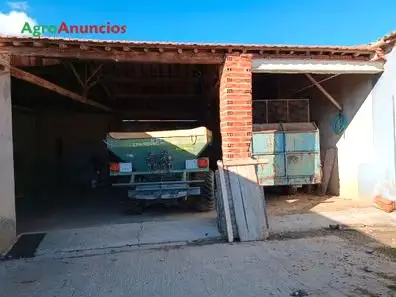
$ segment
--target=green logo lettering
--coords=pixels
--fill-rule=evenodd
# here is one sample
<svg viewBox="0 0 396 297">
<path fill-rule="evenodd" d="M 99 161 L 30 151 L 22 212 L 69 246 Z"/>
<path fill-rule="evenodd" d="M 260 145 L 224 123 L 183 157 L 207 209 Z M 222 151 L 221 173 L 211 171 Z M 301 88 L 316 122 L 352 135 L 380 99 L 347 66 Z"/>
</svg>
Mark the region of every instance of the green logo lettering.
<svg viewBox="0 0 396 297">
<path fill-rule="evenodd" d="M 25 22 L 23 27 L 21 31 L 21 34 L 25 33 L 25 31 L 26 31 L 31 34 L 32 34 L 32 30 L 29 23 L 27 22 Z"/>
<path fill-rule="evenodd" d="M 56 26 L 52 25 L 50 25 L 48 29 L 49 33 L 53 33 L 52 34 L 56 33 L 58 29 L 57 28 Z"/>
<path fill-rule="evenodd" d="M 38 37 L 41 35 L 41 26 L 39 25 L 35 25 L 33 28 L 33 36 Z"/>
</svg>

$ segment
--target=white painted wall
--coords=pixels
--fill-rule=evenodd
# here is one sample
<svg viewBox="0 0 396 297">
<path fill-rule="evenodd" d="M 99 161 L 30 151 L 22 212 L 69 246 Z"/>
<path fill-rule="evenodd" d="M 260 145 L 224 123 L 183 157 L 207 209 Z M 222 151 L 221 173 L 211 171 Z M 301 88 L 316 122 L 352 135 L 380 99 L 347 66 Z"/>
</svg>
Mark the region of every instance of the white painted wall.
<svg viewBox="0 0 396 297">
<path fill-rule="evenodd" d="M 395 181 L 395 136 L 393 98 L 396 94 L 396 48 L 386 56 L 387 62 L 383 74 L 379 77 L 378 81 L 369 81 L 373 86 L 372 90 L 367 96 L 350 123 L 343 137 L 341 137 L 337 143 L 338 153 L 340 196 L 347 198 L 372 199 L 376 192 L 377 186 L 384 181 Z M 353 88 L 348 87 L 348 82 L 344 80 L 343 89 L 347 93 L 344 102 L 350 104 L 345 106 L 346 113 L 354 109 L 353 102 L 359 102 L 362 98 L 358 97 L 365 94 L 365 90 L 368 86 L 363 82 L 361 82 Z"/>
<path fill-rule="evenodd" d="M 340 196 L 344 198 L 349 198 L 353 199 L 357 198 L 370 197 L 373 186 L 374 187 L 376 175 L 372 173 L 376 163 L 376 155 L 373 140 L 373 117 L 372 113 L 373 99 L 371 91 L 367 96 L 350 123 L 344 134 L 337 142 Z M 350 104 L 360 96 L 360 94 L 354 94 L 353 90 L 349 93 L 348 87 L 343 86 L 348 93 Z M 349 105 L 344 106 L 348 118 L 351 119 L 350 114 L 348 117 L 348 110 L 352 110 Z M 372 87 L 371 80 L 365 87 Z M 361 84 L 357 89 L 364 88 Z"/>
<path fill-rule="evenodd" d="M 372 107 L 373 127 L 373 139 L 376 155 L 376 160 L 374 168 L 378 181 L 395 181 L 395 166 L 396 162 L 395 157 L 395 127 L 394 123 L 395 119 L 394 106 L 393 101 L 396 95 L 396 46 L 391 52 L 386 55 L 387 61 L 385 65 L 385 69 L 383 74 L 378 81 L 374 88 L 372 93 L 373 101 Z"/>
</svg>

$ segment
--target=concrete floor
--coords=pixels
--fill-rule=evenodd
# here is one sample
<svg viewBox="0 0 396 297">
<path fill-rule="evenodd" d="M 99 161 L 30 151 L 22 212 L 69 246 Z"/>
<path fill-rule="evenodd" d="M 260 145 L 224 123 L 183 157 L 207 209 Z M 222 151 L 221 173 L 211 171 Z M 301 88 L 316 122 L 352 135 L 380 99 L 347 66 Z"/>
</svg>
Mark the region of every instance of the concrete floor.
<svg viewBox="0 0 396 297">
<path fill-rule="evenodd" d="M 39 232 L 43 232 L 67 229 L 87 228 L 120 224 L 125 224 L 140 223 L 154 221 L 171 221 L 189 219 L 198 219 L 208 220 L 216 218 L 216 213 L 212 212 L 200 213 L 193 210 L 179 207 L 172 207 L 166 208 L 160 205 L 154 205 L 146 209 L 143 214 L 139 215 L 126 214 L 123 210 L 122 203 L 119 198 L 112 193 L 100 190 L 96 191 L 87 191 L 70 190 L 66 191 L 60 191 L 60 194 L 54 193 L 46 193 L 30 199 L 22 198 L 17 205 L 17 233 Z"/>
<path fill-rule="evenodd" d="M 206 219 L 202 218 L 198 219 L 190 219 L 192 218 L 169 221 L 151 221 L 139 223 L 117 224 L 85 228 L 56 230 L 47 232 L 43 240 L 36 251 L 36 257 L 61 257 L 73 255 L 85 255 L 99 252 L 105 249 L 117 249 L 134 246 L 138 247 L 146 245 L 165 244 L 171 243 L 176 244 L 184 244 L 198 242 L 221 241 L 222 238 L 217 228 L 216 218 L 212 218 Z"/>
<path fill-rule="evenodd" d="M 115 251 L 111 249 L 102 250 L 100 254 L 57 258 L 41 258 L 0 262 L 0 284 L 2 296 L 37 297 L 52 297 L 87 296 L 91 297 L 124 296 L 170 297 L 201 296 L 271 296 L 286 297 L 297 291 L 308 295 L 292 295 L 296 296 L 360 296 L 396 296 L 396 264 L 376 251 L 370 251 L 359 241 L 352 242 L 337 236 L 326 236 L 322 237 L 251 243 L 227 244 L 215 244 L 203 246 L 179 246 L 155 248 L 141 248 Z"/>
<path fill-rule="evenodd" d="M 116 224 L 123 224 L 138 223 L 154 221 L 168 221 L 190 219 L 216 219 L 216 214 L 214 211 L 210 212 L 200 213 L 191 211 L 187 211 L 177 208 L 166 209 L 159 207 L 152 207 L 140 215 L 125 214 L 119 207 L 115 206 L 104 207 L 92 206 L 90 207 L 83 207 L 75 209 L 58 209 L 48 213 L 38 215 L 34 215 L 18 218 L 17 225 L 18 233 L 37 232 L 56 231 L 54 230 L 71 229 L 105 226 Z"/>
<path fill-rule="evenodd" d="M 143 214 L 135 215 L 125 213 L 121 201 L 110 193 L 103 191 L 70 191 L 57 195 L 53 193 L 41 196 L 36 200 L 30 200 L 35 204 L 30 208 L 27 204 L 29 200 L 21 201 L 17 224 L 18 234 L 44 232 L 46 235 L 36 251 L 36 256 L 60 256 L 77 252 L 92 253 L 103 249 L 163 243 L 188 243 L 200 241 L 221 241 L 221 236 L 217 228 L 216 211 L 200 213 L 185 207 L 154 205 L 150 206 L 144 210 Z"/>
</svg>

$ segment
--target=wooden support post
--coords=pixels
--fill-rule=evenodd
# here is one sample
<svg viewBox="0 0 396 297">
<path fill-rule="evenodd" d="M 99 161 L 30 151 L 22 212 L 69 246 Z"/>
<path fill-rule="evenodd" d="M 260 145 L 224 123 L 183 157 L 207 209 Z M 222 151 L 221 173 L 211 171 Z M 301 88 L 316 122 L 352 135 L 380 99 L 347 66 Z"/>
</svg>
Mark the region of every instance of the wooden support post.
<svg viewBox="0 0 396 297">
<path fill-rule="evenodd" d="M 16 238 L 16 225 L 15 202 L 14 171 L 13 148 L 12 123 L 11 83 L 9 66 L 10 62 L 10 55 L 7 53 L 0 53 L 0 60 L 2 63 L 3 67 L 0 67 L 0 255 L 5 252 L 12 245 Z"/>
</svg>

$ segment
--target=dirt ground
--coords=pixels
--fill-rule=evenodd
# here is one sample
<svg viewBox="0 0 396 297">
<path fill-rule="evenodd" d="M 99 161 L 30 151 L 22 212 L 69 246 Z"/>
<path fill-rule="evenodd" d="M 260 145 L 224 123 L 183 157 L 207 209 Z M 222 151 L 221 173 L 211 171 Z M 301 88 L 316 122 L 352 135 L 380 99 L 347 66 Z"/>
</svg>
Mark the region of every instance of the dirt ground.
<svg viewBox="0 0 396 297">
<path fill-rule="evenodd" d="M 194 245 L 153 248 L 139 248 L 120 250 L 108 249 L 94 255 L 77 255 L 60 258 L 42 258 L 23 261 L 12 261 L 0 262 L 0 285 L 4 296 L 57 296 L 61 297 L 76 296 L 140 296 L 144 297 L 165 296 L 173 297 L 224 296 L 234 297 L 245 296 L 274 296 L 278 297 L 299 296 L 326 297 L 366 297 L 381 296 L 392 297 L 396 296 L 396 259 L 382 250 L 371 248 L 364 237 L 354 231 L 336 231 L 300 238 L 279 238 L 262 242 L 228 244 Z"/>
<path fill-rule="evenodd" d="M 306 238 L 332 234 L 336 231 L 338 236 L 345 238 L 350 242 L 358 245 L 362 245 L 377 249 L 392 257 L 396 262 L 396 213 L 388 214 L 378 210 L 378 218 L 373 221 L 372 216 L 366 220 L 362 217 L 361 223 L 346 226 L 335 220 L 330 222 L 326 228 L 321 227 L 314 231 L 283 233 L 274 237 L 282 238 Z M 319 218 L 325 216 L 331 219 L 333 214 L 337 212 L 344 212 L 349 210 L 353 210 L 355 214 L 361 211 L 368 214 L 376 210 L 371 200 L 354 200 L 331 196 L 318 196 L 298 193 L 294 195 L 277 195 L 273 194 L 267 196 L 268 215 L 271 217 L 283 217 L 282 220 L 286 221 L 292 215 L 315 214 Z M 330 230 L 332 226 L 338 230 Z"/>
<path fill-rule="evenodd" d="M 360 201 L 344 199 L 338 197 L 318 196 L 299 193 L 295 195 L 267 195 L 269 215 L 280 219 L 292 226 L 308 217 L 309 226 L 318 223 L 317 229 L 275 233 L 265 242 L 199 245 L 195 243 L 156 248 L 127 244 L 115 249 L 114 244 L 109 248 L 103 247 L 62 254 L 44 254 L 32 259 L 0 262 L 0 286 L 6 296 L 127 296 L 277 296 L 330 296 L 351 297 L 396 296 L 396 217 L 373 209 L 371 201 Z M 342 225 L 337 212 L 344 213 L 344 217 L 354 217 L 355 226 Z M 117 225 L 115 234 L 123 239 L 130 235 L 130 229 L 127 225 L 123 234 Z M 107 239 L 101 229 L 93 238 Z M 114 222 L 119 223 L 118 216 L 114 214 Z M 83 235 L 84 242 L 90 240 Z"/>
<path fill-rule="evenodd" d="M 372 206 L 372 201 L 368 200 L 357 200 L 345 199 L 341 197 L 312 195 L 300 193 L 293 195 L 270 194 L 266 195 L 269 216 L 279 216 L 293 214 L 299 214 L 311 212 L 322 212 L 339 211 L 354 208 L 363 208 Z"/>
</svg>

